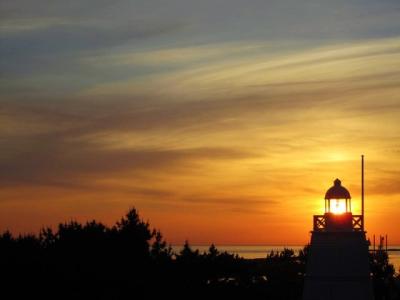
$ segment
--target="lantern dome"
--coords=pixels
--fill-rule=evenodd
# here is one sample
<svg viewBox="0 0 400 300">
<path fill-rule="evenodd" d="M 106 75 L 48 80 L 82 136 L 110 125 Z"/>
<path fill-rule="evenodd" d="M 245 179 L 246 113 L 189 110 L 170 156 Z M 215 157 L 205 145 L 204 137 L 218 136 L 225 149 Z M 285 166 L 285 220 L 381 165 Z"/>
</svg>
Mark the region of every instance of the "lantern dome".
<svg viewBox="0 0 400 300">
<path fill-rule="evenodd" d="M 325 195 L 325 199 L 351 199 L 350 193 L 349 192 L 346 188 L 341 185 L 341 181 L 339 179 L 335 179 L 334 184 L 335 185 L 328 189 Z"/>
</svg>

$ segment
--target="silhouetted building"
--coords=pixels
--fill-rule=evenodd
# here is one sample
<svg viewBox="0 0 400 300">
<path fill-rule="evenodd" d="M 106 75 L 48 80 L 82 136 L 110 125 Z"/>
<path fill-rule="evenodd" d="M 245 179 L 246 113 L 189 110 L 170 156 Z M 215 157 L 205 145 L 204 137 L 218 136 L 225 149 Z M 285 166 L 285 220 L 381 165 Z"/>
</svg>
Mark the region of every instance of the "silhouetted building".
<svg viewBox="0 0 400 300">
<path fill-rule="evenodd" d="M 373 293 L 370 275 L 368 252 L 368 243 L 366 239 L 364 228 L 364 214 L 360 215 L 353 215 L 351 211 L 351 197 L 349 191 L 341 185 L 341 181 L 336 179 L 333 186 L 326 192 L 325 199 L 325 211 L 324 215 L 314 215 L 309 257 L 308 258 L 303 294 L 303 300 L 345 300 L 349 299 L 354 300 L 369 300 L 373 299 Z"/>
</svg>

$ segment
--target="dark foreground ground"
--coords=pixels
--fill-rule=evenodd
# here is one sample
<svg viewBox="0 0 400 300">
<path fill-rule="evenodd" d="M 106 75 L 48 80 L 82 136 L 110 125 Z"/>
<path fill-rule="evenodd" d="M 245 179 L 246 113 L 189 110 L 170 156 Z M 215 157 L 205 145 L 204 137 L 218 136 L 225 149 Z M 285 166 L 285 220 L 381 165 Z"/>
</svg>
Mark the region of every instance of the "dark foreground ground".
<svg viewBox="0 0 400 300">
<path fill-rule="evenodd" d="M 149 224 L 141 221 L 136 211 L 132 209 L 118 222 L 111 228 L 95 221 L 84 224 L 73 222 L 60 224 L 56 231 L 44 228 L 39 235 L 12 236 L 8 231 L 0 235 L 0 299 L 176 299 L 301 299 L 308 247 L 297 253 L 290 249 L 268 254 L 267 258 L 249 260 L 224 252 L 219 252 L 215 246 L 211 245 L 208 251 L 203 253 L 193 250 L 186 242 L 179 253 L 173 253 L 159 231 L 151 230 Z M 393 266 L 389 264 L 386 252 L 381 249 L 369 256 L 376 300 L 387 299 L 400 299 L 400 277 L 395 274 Z"/>
</svg>

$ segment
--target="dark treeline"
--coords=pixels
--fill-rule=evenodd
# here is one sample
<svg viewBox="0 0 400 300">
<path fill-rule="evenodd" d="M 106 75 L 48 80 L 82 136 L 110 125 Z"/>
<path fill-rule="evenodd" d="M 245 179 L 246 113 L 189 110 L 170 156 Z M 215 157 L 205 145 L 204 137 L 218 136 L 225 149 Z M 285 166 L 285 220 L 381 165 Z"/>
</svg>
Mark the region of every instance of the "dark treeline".
<svg viewBox="0 0 400 300">
<path fill-rule="evenodd" d="M 111 228 L 95 221 L 84 224 L 73 221 L 59 225 L 55 231 L 49 228 L 43 229 L 39 235 L 26 235 L 15 237 L 7 231 L 0 235 L 0 299 L 36 298 L 41 299 L 158 299 L 212 299 L 216 297 L 223 299 L 301 299 L 308 247 L 297 253 L 290 249 L 269 253 L 265 259 L 248 260 L 235 255 L 220 251 L 213 245 L 204 253 L 195 250 L 186 242 L 179 253 L 174 253 L 159 231 L 150 228 L 150 224 L 141 220 L 136 210 L 132 209 Z M 374 277 L 374 287 L 377 300 L 395 298 L 399 290 L 399 278 L 395 276 L 393 266 L 389 264 L 386 252 L 378 250 L 371 258 L 371 267 Z"/>
</svg>

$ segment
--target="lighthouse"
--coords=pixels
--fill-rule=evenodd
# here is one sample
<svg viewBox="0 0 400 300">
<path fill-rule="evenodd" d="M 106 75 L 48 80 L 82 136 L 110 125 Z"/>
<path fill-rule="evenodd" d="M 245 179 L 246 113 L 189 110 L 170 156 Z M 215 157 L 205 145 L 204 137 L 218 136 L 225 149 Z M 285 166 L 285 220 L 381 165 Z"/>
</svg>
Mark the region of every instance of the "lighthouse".
<svg viewBox="0 0 400 300">
<path fill-rule="evenodd" d="M 325 213 L 322 215 L 314 215 L 313 220 L 313 229 L 311 232 L 310 250 L 307 263 L 303 294 L 303 300 L 373 300 L 373 295 L 369 265 L 368 243 L 366 239 L 366 233 L 364 230 L 364 206 L 362 203 L 362 215 L 354 215 L 351 210 L 351 196 L 349 191 L 344 187 L 339 179 L 336 179 L 332 187 L 328 189 L 325 195 Z"/>
</svg>

